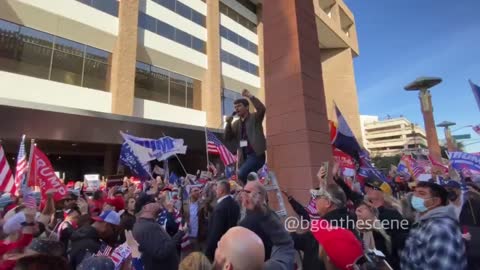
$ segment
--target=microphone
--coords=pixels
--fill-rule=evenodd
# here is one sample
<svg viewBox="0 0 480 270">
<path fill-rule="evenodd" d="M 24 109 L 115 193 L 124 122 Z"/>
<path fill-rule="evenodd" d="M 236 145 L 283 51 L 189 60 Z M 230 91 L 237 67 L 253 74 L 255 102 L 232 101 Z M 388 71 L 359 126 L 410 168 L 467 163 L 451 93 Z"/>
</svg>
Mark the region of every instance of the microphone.
<svg viewBox="0 0 480 270">
<path fill-rule="evenodd" d="M 231 115 L 232 117 L 236 115 L 237 113 L 238 112 L 234 111 L 233 112 Z"/>
</svg>

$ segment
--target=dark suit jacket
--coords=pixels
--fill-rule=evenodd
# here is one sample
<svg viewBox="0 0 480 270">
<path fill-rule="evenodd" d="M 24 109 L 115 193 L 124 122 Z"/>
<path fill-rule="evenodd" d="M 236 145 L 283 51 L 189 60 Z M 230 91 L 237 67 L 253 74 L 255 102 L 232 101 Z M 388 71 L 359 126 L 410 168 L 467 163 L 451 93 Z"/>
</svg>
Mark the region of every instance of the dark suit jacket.
<svg viewBox="0 0 480 270">
<path fill-rule="evenodd" d="M 205 252 L 206 256 L 213 262 L 215 251 L 217 247 L 217 243 L 224 234 L 231 228 L 237 225 L 240 215 L 240 207 L 234 200 L 230 195 L 221 201 L 215 208 L 213 214 L 209 223 L 209 228 L 206 251 Z"/>
</svg>

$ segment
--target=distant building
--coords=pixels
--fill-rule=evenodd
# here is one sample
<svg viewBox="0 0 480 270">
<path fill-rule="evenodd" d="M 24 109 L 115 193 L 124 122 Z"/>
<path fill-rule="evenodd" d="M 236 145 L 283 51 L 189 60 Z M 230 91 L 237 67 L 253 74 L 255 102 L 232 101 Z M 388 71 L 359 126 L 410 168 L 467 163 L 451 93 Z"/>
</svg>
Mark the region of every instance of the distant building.
<svg viewBox="0 0 480 270">
<path fill-rule="evenodd" d="M 374 116 L 360 115 L 361 127 L 364 147 L 368 149 L 372 156 L 392 156 L 400 154 L 405 151 L 412 150 L 419 148 L 426 148 L 427 144 L 426 135 L 424 129 L 414 124 L 404 117 L 394 118 L 383 120 L 379 120 L 378 116 Z"/>
</svg>

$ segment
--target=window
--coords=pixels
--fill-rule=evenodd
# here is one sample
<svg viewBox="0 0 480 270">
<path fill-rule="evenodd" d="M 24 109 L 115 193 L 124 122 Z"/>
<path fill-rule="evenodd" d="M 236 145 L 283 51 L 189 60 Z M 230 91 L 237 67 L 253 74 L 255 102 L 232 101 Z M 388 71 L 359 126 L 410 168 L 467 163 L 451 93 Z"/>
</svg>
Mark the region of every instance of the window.
<svg viewBox="0 0 480 270">
<path fill-rule="evenodd" d="M 179 43 L 188 47 L 192 47 L 192 36 L 178 29 L 175 29 L 175 41 Z"/>
<path fill-rule="evenodd" d="M 236 22 L 253 32 L 256 33 L 256 28 L 255 24 L 237 12 L 236 11 L 225 4 L 221 2 L 220 3 L 220 13 L 221 13 L 229 17 Z M 254 6 L 256 6 L 251 3 L 250 4 Z M 256 14 L 256 10 L 254 13 Z"/>
<path fill-rule="evenodd" d="M 230 53 L 223 50 L 221 50 L 221 61 L 245 71 L 255 75 L 258 76 L 258 66 L 255 65 L 247 61 L 242 59 L 235 55 Z"/>
<path fill-rule="evenodd" d="M 151 98 L 153 100 L 164 103 L 168 103 L 169 87 L 169 72 L 163 69 L 153 66 L 152 67 L 151 75 L 153 80 L 153 86 Z"/>
<path fill-rule="evenodd" d="M 81 86 L 82 82 L 82 78 L 84 57 L 85 45 L 65 39 L 56 36 L 55 41 L 55 48 L 53 54 L 52 66 L 51 71 L 50 79 L 59 82 Z"/>
<path fill-rule="evenodd" d="M 163 6 L 168 8 L 169 9 L 173 11 L 175 11 L 175 4 L 176 0 L 155 0 L 155 2 L 156 2 Z"/>
<path fill-rule="evenodd" d="M 195 37 L 191 37 L 193 38 L 192 43 L 192 48 L 200 52 L 205 53 L 206 53 L 206 46 L 205 42 Z"/>
<path fill-rule="evenodd" d="M 192 21 L 193 21 L 198 24 L 204 26 L 206 25 L 206 19 L 204 15 L 199 13 L 199 12 L 192 10 Z"/>
<path fill-rule="evenodd" d="M 228 35 L 227 39 L 236 44 L 239 44 L 239 36 L 234 32 L 230 30 L 228 30 L 227 35 Z"/>
<path fill-rule="evenodd" d="M 193 103 L 194 99 L 193 94 L 193 79 L 187 78 L 187 102 L 186 107 L 189 108 L 193 108 Z"/>
<path fill-rule="evenodd" d="M 157 21 L 157 34 L 158 34 L 169 39 L 174 40 L 175 32 L 175 28 L 172 26 L 160 21 Z"/>
<path fill-rule="evenodd" d="M 189 7 L 178 1 L 176 1 L 176 7 L 175 11 L 180 15 L 188 19 L 191 19 L 192 17 L 192 9 Z"/>
<path fill-rule="evenodd" d="M 205 17 L 204 15 L 199 13 L 188 6 L 177 0 L 152 0 L 155 2 L 182 16 L 183 17 L 192 21 L 200 25 L 205 27 Z"/>
<path fill-rule="evenodd" d="M 109 61 L 110 55 L 108 52 L 104 51 L 91 47 L 87 46 L 86 51 L 83 80 L 82 86 L 90 88 L 108 91 L 107 82 L 107 78 L 110 70 Z"/>
<path fill-rule="evenodd" d="M 146 14 L 142 12 L 139 12 L 138 24 L 139 26 L 140 27 L 155 33 L 156 31 L 156 19 L 153 18 L 153 17 Z"/>
<path fill-rule="evenodd" d="M 230 115 L 233 113 L 234 109 L 234 104 L 233 104 L 235 100 L 240 98 L 243 96 L 239 93 L 228 89 L 223 89 L 222 100 L 222 115 Z"/>
<path fill-rule="evenodd" d="M 224 26 L 220 26 L 220 35 L 225 38 L 234 43 L 256 54 L 258 54 L 257 47 L 258 46 L 248 40 L 225 27 Z"/>
<path fill-rule="evenodd" d="M 170 104 L 185 107 L 186 105 L 186 82 L 184 77 L 183 79 L 183 76 L 175 74 L 171 74 L 170 81 Z"/>
</svg>

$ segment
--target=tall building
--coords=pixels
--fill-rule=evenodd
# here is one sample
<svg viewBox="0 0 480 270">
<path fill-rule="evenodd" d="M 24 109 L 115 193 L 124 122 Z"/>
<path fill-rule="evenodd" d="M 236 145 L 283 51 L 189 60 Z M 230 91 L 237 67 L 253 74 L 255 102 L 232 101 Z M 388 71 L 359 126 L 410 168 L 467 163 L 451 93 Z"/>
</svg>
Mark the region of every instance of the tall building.
<svg viewBox="0 0 480 270">
<path fill-rule="evenodd" d="M 357 136 L 361 136 L 354 74 L 352 61 L 359 53 L 353 14 L 341 0 L 292 1 L 299 2 L 286 8 L 282 14 L 273 12 L 281 5 L 292 5 L 290 0 L 145 0 L 133 1 L 101 0 L 69 0 L 55 1 L 33 0 L 0 0 L 0 118 L 9 120 L 0 122 L 0 136 L 8 153 L 15 153 L 21 133 L 36 139 L 39 147 L 49 154 L 60 170 L 75 171 L 74 176 L 93 171 L 109 174 L 115 173 L 121 139 L 119 130 L 138 136 L 156 138 L 166 135 L 184 139 L 188 147 L 188 155 L 180 157 L 190 172 L 205 167 L 204 127 L 219 131 L 223 125 L 223 116 L 232 114 L 234 100 L 240 97 L 243 89 L 248 89 L 267 104 L 266 136 L 280 133 L 287 134 L 300 121 L 292 118 L 287 128 L 278 130 L 277 111 L 300 106 L 304 99 L 291 100 L 281 87 L 290 87 L 290 98 L 296 90 L 294 84 L 278 85 L 270 83 L 274 75 L 280 83 L 281 67 L 296 73 L 298 65 L 274 66 L 270 62 L 293 50 L 298 55 L 311 52 L 311 47 L 299 46 L 285 47 L 288 41 L 276 41 L 276 32 L 296 31 L 298 37 L 308 30 L 314 39 L 302 40 L 302 44 L 313 44 L 316 51 L 314 59 L 301 59 L 312 63 L 302 64 L 303 73 L 310 72 L 311 83 L 304 81 L 301 88 L 309 88 L 310 96 L 301 107 L 303 114 L 291 115 L 316 122 L 314 127 L 323 134 L 328 134 L 326 120 L 334 118 L 333 102 L 339 106 Z M 283 29 L 281 24 L 293 19 L 309 25 L 311 29 Z M 277 141 L 269 136 L 269 145 L 273 147 Z M 275 150 L 269 147 L 269 160 Z M 300 15 L 301 8 L 306 8 L 308 12 Z M 314 113 L 325 115 L 316 119 Z M 279 103 L 276 96 L 286 99 Z"/>
<path fill-rule="evenodd" d="M 424 129 L 414 124 L 407 119 L 403 117 L 380 120 L 379 121 L 378 116 L 370 116 L 362 115 L 361 117 L 364 145 L 370 152 L 372 156 L 391 156 L 398 155 L 406 151 L 412 151 L 418 148 L 426 148 L 427 144 L 426 135 Z"/>
</svg>

